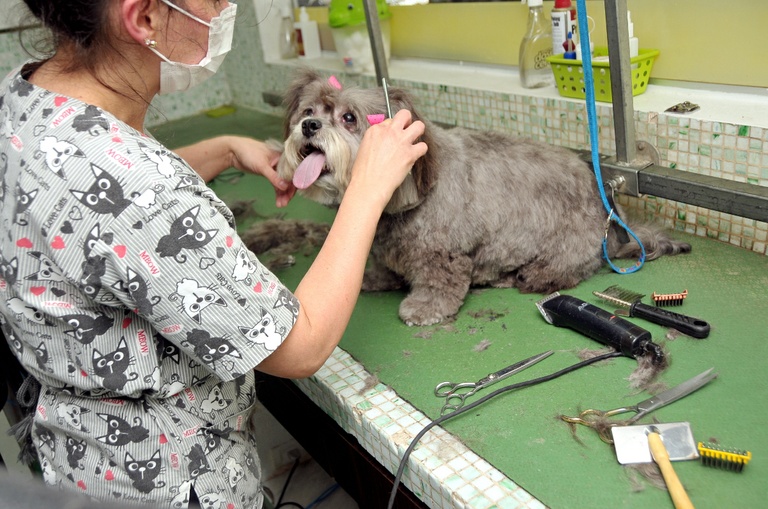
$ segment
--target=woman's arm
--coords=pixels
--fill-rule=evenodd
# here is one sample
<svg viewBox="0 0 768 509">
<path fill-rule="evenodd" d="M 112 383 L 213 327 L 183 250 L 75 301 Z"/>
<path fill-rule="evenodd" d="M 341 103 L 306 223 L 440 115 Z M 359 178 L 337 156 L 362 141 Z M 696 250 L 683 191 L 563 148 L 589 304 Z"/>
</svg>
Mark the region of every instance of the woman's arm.
<svg viewBox="0 0 768 509">
<path fill-rule="evenodd" d="M 353 169 L 352 178 L 326 240 L 317 257 L 295 291 L 301 306 L 297 322 L 281 346 L 256 367 L 261 371 L 282 377 L 297 378 L 309 376 L 316 372 L 328 358 L 340 340 L 347 326 L 360 291 L 366 262 L 380 216 L 394 191 L 401 183 L 417 159 L 427 152 L 427 144 L 417 141 L 425 129 L 422 122 L 411 123 L 410 111 L 400 110 L 394 118 L 369 128 L 360 146 Z"/>
<path fill-rule="evenodd" d="M 227 169 L 233 167 L 243 172 L 252 173 L 262 175 L 270 181 L 275 189 L 277 207 L 284 207 L 296 193 L 293 184 L 280 179 L 274 169 L 281 154 L 261 141 L 245 137 L 228 135 L 211 138 L 194 144 L 176 149 L 175 152 L 187 162 L 207 183 Z"/>
</svg>

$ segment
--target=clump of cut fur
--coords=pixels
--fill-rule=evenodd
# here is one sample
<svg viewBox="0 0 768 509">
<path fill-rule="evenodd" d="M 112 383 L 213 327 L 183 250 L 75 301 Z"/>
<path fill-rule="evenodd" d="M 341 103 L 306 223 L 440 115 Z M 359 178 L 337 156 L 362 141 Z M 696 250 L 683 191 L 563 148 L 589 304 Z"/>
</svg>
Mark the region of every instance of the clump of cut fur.
<svg viewBox="0 0 768 509">
<path fill-rule="evenodd" d="M 324 242 L 330 228 L 330 224 L 300 220 L 272 218 L 254 224 L 245 231 L 241 237 L 250 249 L 257 254 L 278 251 L 288 253 L 294 253 L 306 248 L 320 246 Z"/>
<path fill-rule="evenodd" d="M 666 491 L 667 487 L 660 469 L 656 463 L 645 463 L 624 465 L 624 470 L 629 480 L 632 492 L 638 492 L 642 491 L 646 488 L 641 480 L 643 480 L 655 488 Z"/>
<path fill-rule="evenodd" d="M 640 356 L 637 360 L 638 365 L 628 378 L 631 388 L 639 390 L 643 390 L 652 393 L 656 393 L 666 389 L 665 384 L 656 382 L 658 378 L 669 366 L 669 356 L 666 350 L 660 360 L 649 354 Z"/>
<path fill-rule="evenodd" d="M 364 384 L 358 392 L 359 395 L 363 395 L 367 392 L 372 389 L 379 384 L 379 379 L 375 374 L 371 374 L 365 378 Z"/>
<path fill-rule="evenodd" d="M 491 345 L 492 343 L 491 341 L 487 339 L 483 339 L 477 344 L 473 347 L 473 351 L 475 352 L 479 352 L 487 350 Z"/>
<path fill-rule="evenodd" d="M 606 347 L 605 348 L 595 349 L 583 349 L 578 351 L 576 355 L 581 361 L 587 360 L 614 352 L 616 351 L 612 348 Z"/>
<path fill-rule="evenodd" d="M 653 355 L 649 354 L 640 356 L 637 360 L 637 366 L 628 377 L 629 385 L 630 388 L 637 391 L 646 391 L 653 394 L 666 389 L 665 383 L 657 382 L 658 378 L 669 366 L 669 356 L 665 349 L 662 349 L 663 353 L 660 361 Z M 614 349 L 608 347 L 597 349 L 583 349 L 577 352 L 577 356 L 582 361 L 610 353 L 615 351 Z"/>
<path fill-rule="evenodd" d="M 266 266 L 272 270 L 286 267 L 295 264 L 295 253 L 302 253 L 307 256 L 324 242 L 330 228 L 330 224 L 299 220 L 273 218 L 255 223 L 243 232 L 241 237 L 246 246 L 257 255 L 266 255 Z"/>
</svg>

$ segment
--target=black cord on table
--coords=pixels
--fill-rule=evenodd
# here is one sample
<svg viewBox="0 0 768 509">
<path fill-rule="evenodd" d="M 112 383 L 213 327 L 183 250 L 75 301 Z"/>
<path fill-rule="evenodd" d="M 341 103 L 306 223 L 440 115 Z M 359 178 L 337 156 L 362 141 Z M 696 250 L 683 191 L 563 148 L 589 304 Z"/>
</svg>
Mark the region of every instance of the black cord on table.
<svg viewBox="0 0 768 509">
<path fill-rule="evenodd" d="M 461 414 L 471 410 L 491 399 L 505 392 L 521 388 L 532 386 L 543 382 L 552 380 L 566 374 L 581 368 L 609 358 L 619 357 L 624 354 L 618 351 L 605 354 L 579 362 L 554 373 L 530 380 L 517 383 L 498 389 L 493 392 L 474 402 L 450 413 L 442 416 L 429 423 L 415 436 L 404 453 L 396 473 L 387 508 L 392 509 L 397 494 L 397 490 L 404 471 L 406 467 L 408 458 L 418 442 L 431 428 Z"/>
</svg>

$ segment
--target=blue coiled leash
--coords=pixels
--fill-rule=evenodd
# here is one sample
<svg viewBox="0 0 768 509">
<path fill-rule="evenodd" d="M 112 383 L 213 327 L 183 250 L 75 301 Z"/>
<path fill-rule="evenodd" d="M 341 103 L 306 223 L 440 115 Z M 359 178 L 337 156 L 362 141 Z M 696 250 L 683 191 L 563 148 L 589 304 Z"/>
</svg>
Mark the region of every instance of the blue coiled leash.
<svg viewBox="0 0 768 509">
<path fill-rule="evenodd" d="M 610 267 L 616 272 L 622 274 L 632 273 L 640 269 L 645 262 L 646 256 L 645 248 L 638 237 L 624 222 L 617 214 L 615 209 L 609 201 L 604 188 L 599 160 L 598 135 L 592 63 L 586 6 L 585 0 L 577 0 L 577 13 L 580 41 L 582 52 L 582 60 L 583 72 L 586 95 L 586 103 L 592 160 L 595 176 L 597 180 L 600 196 L 604 206 L 609 215 L 607 219 L 603 244 L 603 255 Z M 632 266 L 625 268 L 618 267 L 610 260 L 608 252 L 608 233 L 611 221 L 615 221 L 620 226 L 637 242 L 641 249 L 641 255 L 638 261 Z"/>
</svg>

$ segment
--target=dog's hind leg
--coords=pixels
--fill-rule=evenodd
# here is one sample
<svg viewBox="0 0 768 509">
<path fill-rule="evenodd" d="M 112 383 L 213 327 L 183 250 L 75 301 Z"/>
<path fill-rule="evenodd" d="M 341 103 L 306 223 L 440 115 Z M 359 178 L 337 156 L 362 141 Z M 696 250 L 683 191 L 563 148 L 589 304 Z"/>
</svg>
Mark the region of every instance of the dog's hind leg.
<svg viewBox="0 0 768 509">
<path fill-rule="evenodd" d="M 631 222 L 630 227 L 633 231 L 640 239 L 643 244 L 646 251 L 646 260 L 650 261 L 665 255 L 670 256 L 687 253 L 691 252 L 691 247 L 688 243 L 672 239 L 662 230 L 652 225 L 640 224 L 632 224 Z M 619 244 L 612 236 L 609 246 L 609 253 L 612 258 L 638 258 L 641 253 L 638 244 L 633 240 L 626 244 Z"/>
<path fill-rule="evenodd" d="M 433 325 L 455 315 L 459 310 L 470 287 L 472 268 L 472 262 L 470 258 L 464 255 L 455 255 L 448 253 L 430 253 L 430 255 L 414 261 L 409 266 L 406 278 L 411 287 L 411 291 L 401 303 L 399 313 L 402 320 L 408 325 Z"/>
<path fill-rule="evenodd" d="M 593 275 L 603 265 L 598 254 L 575 265 L 575 261 L 565 252 L 561 252 L 558 257 L 542 260 L 535 260 L 519 268 L 514 274 L 516 281 L 514 285 L 523 293 L 535 293 L 548 294 L 552 292 L 575 287 L 583 280 Z"/>
<path fill-rule="evenodd" d="M 367 292 L 396 290 L 405 286 L 405 282 L 403 278 L 375 261 L 375 259 L 372 259 L 369 268 L 365 271 L 361 290 Z"/>
</svg>

